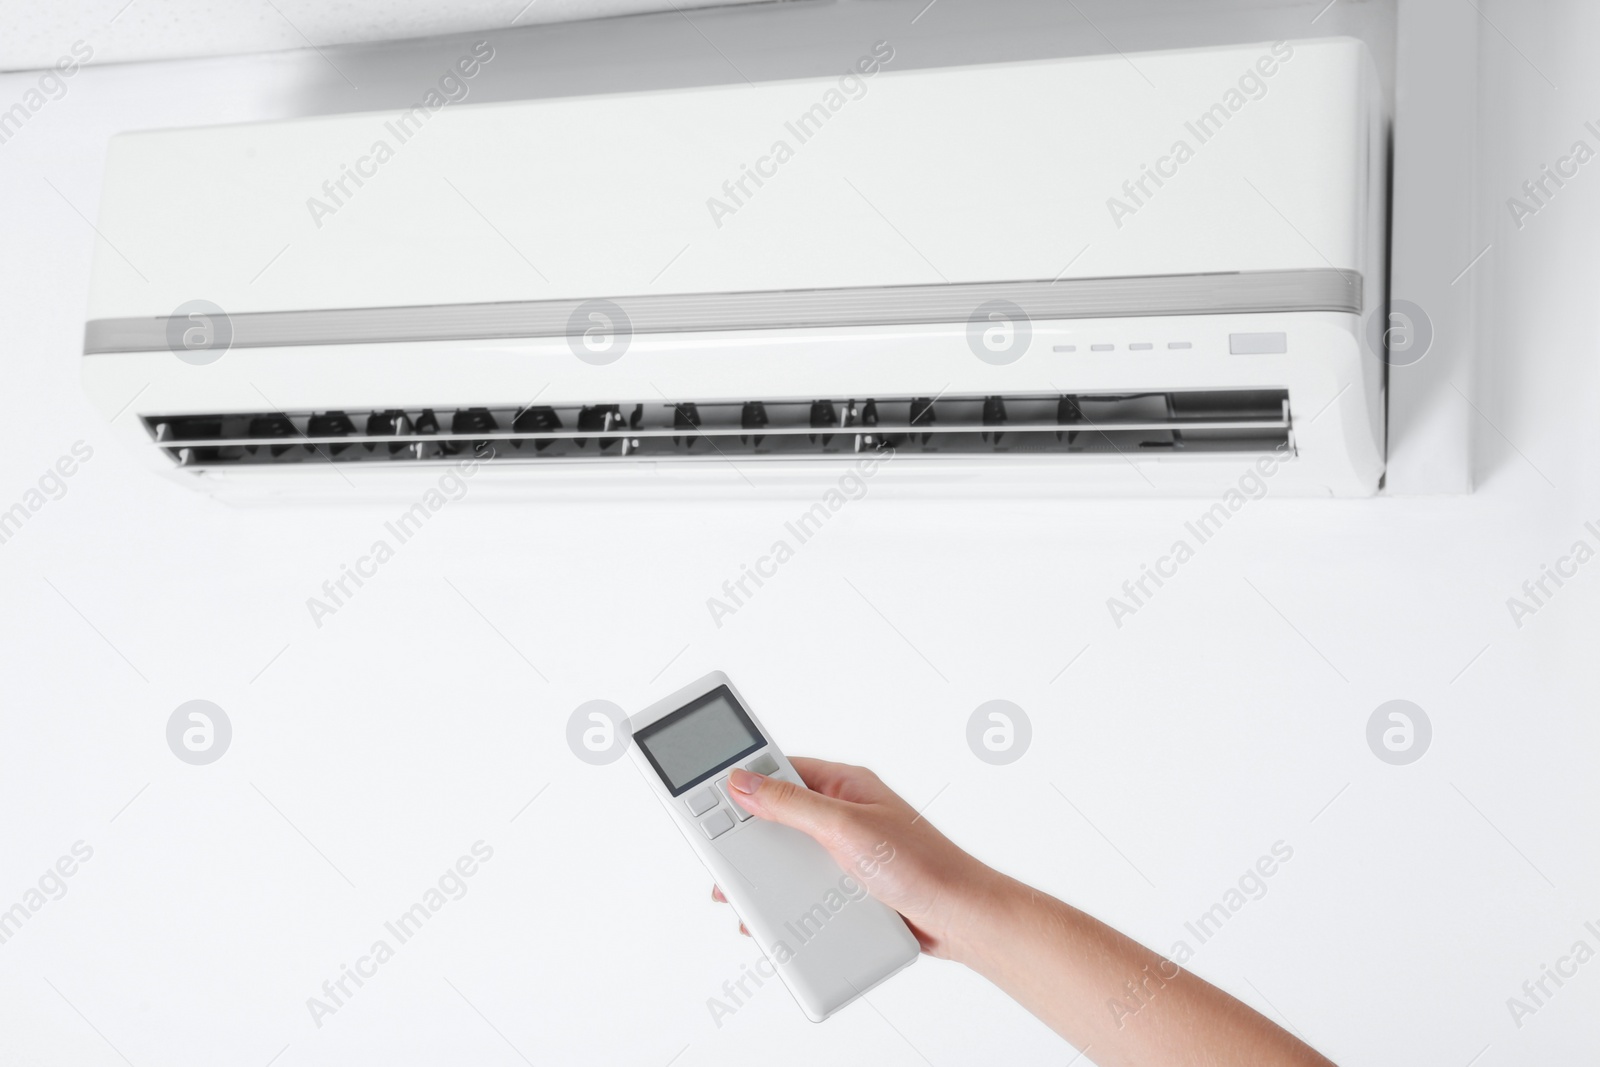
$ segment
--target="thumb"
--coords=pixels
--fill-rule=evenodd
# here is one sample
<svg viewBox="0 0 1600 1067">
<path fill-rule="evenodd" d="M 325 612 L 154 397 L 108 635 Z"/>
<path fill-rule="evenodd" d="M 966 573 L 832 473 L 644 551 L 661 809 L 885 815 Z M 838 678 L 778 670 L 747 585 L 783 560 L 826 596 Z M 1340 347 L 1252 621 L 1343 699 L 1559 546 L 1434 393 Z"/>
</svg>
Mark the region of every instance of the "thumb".
<svg viewBox="0 0 1600 1067">
<path fill-rule="evenodd" d="M 737 769 L 730 774 L 731 792 L 746 809 L 758 816 L 799 830 L 816 839 L 825 841 L 836 836 L 838 825 L 843 815 L 841 802 L 788 781 Z"/>
</svg>

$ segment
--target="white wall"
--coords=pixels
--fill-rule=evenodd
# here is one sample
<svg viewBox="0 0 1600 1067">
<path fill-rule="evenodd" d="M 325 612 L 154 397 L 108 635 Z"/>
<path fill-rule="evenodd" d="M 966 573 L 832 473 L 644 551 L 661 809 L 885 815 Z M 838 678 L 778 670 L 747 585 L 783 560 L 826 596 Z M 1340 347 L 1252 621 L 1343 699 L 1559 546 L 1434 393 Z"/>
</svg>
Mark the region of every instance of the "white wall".
<svg viewBox="0 0 1600 1067">
<path fill-rule="evenodd" d="M 650 11 L 689 10 L 757 0 L 520 0 L 514 5 L 502 0 L 454 0 L 449 5 L 423 0 L 356 0 L 332 5 L 314 0 L 278 0 L 262 4 L 216 4 L 208 0 L 163 0 L 136 4 L 133 0 L 58 0 L 46 5 L 23 0 L 0 0 L 0 23 L 7 31 L 0 39 L 0 72 L 47 68 L 87 28 L 94 28 L 97 62 L 121 62 L 291 50 L 495 30 L 576 19 L 599 19 Z"/>
<path fill-rule="evenodd" d="M 1600 80 L 1586 54 L 1600 15 L 1576 0 L 1532 14 L 1506 2 L 1484 7 L 1482 206 L 1496 246 L 1485 260 L 1480 490 L 1458 498 L 1253 502 L 1136 616 L 1115 628 L 1104 601 L 1172 542 L 1200 502 L 853 503 L 738 615 L 715 628 L 704 602 L 809 502 L 740 497 L 689 505 L 453 503 L 320 629 L 305 601 L 378 536 L 390 509 L 356 504 L 291 510 L 225 508 L 150 476 L 118 447 L 78 393 L 76 369 L 104 141 L 112 131 L 391 105 L 434 56 L 417 48 L 339 55 L 368 87 L 354 97 L 314 54 L 87 70 L 0 149 L 0 350 L 6 418 L 0 426 L 0 508 L 15 502 L 79 439 L 95 454 L 0 552 L 0 909 L 81 839 L 94 855 L 0 950 L 0 1060 L 27 1064 L 520 1062 L 1065 1063 L 1072 1052 L 1007 1000 L 956 966 L 926 960 L 823 1027 L 813 1026 L 772 986 L 718 1029 L 705 1003 L 755 955 L 625 763 L 589 768 L 565 748 L 566 716 L 597 696 L 632 707 L 715 666 L 731 672 L 792 751 L 868 763 L 981 857 L 1105 918 L 1165 952 L 1277 840 L 1294 856 L 1191 964 L 1347 1065 L 1583 1063 L 1600 1041 L 1600 963 L 1590 963 L 1517 1028 L 1505 1001 L 1600 922 L 1595 649 L 1600 562 L 1589 564 L 1519 629 L 1505 602 L 1600 520 L 1595 329 L 1597 161 L 1516 230 L 1503 201 L 1600 119 Z M 942 1 L 910 26 L 911 4 L 882 3 L 795 8 L 786 33 L 751 33 L 738 12 L 695 19 L 754 78 L 851 55 L 891 17 L 913 63 L 1106 47 L 1068 8 Z M 663 83 L 713 79 L 720 57 L 670 19 L 546 30 L 496 46 L 527 57 L 522 78 L 483 95 L 583 90 L 627 69 Z M 495 858 L 344 1007 L 316 1028 L 305 1003 L 480 838 Z M 982 765 L 964 747 L 966 717 L 991 698 L 1013 699 L 1032 716 L 1034 748 L 1009 769 Z M 225 707 L 236 734 L 221 762 L 191 768 L 166 748 L 167 717 L 194 697 Z M 1367 717 L 1394 697 L 1424 706 L 1436 733 L 1422 761 L 1393 768 L 1367 750 Z M 1206 39 L 1279 36 L 1316 9 L 1217 4 Z M 1082 4 L 1120 48 L 1176 36 L 1170 4 L 1112 16 Z M 605 32 L 632 43 L 676 33 L 650 65 L 604 50 Z M 1338 3 L 1314 29 L 1368 16 L 1365 5 Z M 0 107 L 23 95 L 32 76 L 0 77 Z M 562 72 L 532 64 L 555 53 L 574 57 Z"/>
</svg>

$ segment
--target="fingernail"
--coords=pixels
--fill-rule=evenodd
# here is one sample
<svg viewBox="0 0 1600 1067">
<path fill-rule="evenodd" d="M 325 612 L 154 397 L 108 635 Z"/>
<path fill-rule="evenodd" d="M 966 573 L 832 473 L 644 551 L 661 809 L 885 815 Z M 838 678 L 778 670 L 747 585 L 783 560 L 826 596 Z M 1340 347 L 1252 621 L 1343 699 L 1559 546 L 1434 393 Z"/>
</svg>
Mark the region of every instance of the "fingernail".
<svg viewBox="0 0 1600 1067">
<path fill-rule="evenodd" d="M 734 769 L 730 775 L 730 784 L 733 789 L 746 794 L 754 794 L 759 788 L 764 779 L 764 776 L 740 769 Z"/>
</svg>

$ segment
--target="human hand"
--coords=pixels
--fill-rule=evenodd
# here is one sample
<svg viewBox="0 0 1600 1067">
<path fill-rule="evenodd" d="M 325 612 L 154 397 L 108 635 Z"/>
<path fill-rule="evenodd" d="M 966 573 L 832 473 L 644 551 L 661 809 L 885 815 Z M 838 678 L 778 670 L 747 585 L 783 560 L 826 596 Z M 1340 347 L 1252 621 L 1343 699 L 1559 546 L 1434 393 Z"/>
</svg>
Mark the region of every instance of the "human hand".
<svg viewBox="0 0 1600 1067">
<path fill-rule="evenodd" d="M 1195 1064 L 1242 1063 L 1308 1067 L 1333 1067 L 1309 1046 L 1229 995 L 1076 908 L 992 870 L 952 843 L 868 769 L 797 757 L 791 761 L 809 788 L 739 770 L 730 772 L 731 797 L 756 817 L 793 827 L 813 838 L 875 898 L 901 914 L 928 954 L 961 962 L 985 976 L 1081 1050 L 1094 1046 L 1097 1061 L 1112 1067 L 1191 1067 Z M 1141 991 L 1133 1008 L 1122 1000 L 1133 988 Z M 1106 1004 L 1123 1005 L 1123 1015 L 1106 1011 Z"/>
<path fill-rule="evenodd" d="M 791 762 L 810 788 L 737 769 L 730 774 L 731 796 L 755 816 L 800 830 L 823 846 L 841 869 L 860 880 L 870 895 L 902 914 L 926 953 L 944 958 L 955 957 L 965 919 L 1000 876 L 952 843 L 871 771 L 864 768 L 796 756 Z M 726 902 L 719 890 L 713 889 L 714 899 Z"/>
</svg>

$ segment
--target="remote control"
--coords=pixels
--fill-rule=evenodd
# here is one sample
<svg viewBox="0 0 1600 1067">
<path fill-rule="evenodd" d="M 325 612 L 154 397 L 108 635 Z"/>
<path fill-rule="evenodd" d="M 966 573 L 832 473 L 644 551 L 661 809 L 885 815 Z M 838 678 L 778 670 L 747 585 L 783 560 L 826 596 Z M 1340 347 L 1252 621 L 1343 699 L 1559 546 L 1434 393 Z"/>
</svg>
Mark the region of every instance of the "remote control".
<svg viewBox="0 0 1600 1067">
<path fill-rule="evenodd" d="M 739 918 L 809 1019 L 818 1023 L 917 959 L 920 945 L 897 913 L 867 894 L 866 881 L 894 857 L 887 842 L 861 870 L 843 871 L 819 844 L 798 830 L 751 816 L 730 794 L 729 775 L 735 767 L 806 786 L 724 673 L 714 672 L 630 718 L 632 756 L 648 783 L 708 870 Z"/>
</svg>

